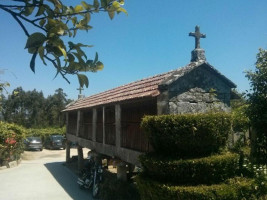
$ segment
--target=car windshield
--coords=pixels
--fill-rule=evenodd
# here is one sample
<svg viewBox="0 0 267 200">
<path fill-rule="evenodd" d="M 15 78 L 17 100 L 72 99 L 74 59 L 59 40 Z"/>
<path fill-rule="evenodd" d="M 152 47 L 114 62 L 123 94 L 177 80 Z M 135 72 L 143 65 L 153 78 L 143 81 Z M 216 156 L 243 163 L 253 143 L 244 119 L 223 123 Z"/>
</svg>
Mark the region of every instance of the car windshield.
<svg viewBox="0 0 267 200">
<path fill-rule="evenodd" d="M 62 140 L 63 138 L 63 136 L 59 135 L 56 135 L 52 136 L 52 139 L 55 140 Z"/>
</svg>

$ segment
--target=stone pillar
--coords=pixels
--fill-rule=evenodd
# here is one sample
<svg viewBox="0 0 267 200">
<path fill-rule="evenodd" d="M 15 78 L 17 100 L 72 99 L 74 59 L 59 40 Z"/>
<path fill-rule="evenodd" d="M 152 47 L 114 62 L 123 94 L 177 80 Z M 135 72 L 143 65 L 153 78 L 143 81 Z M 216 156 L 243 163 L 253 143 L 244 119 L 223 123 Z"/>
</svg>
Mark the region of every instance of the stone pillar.
<svg viewBox="0 0 267 200">
<path fill-rule="evenodd" d="M 161 91 L 161 93 L 157 98 L 157 113 L 158 115 L 169 114 L 169 95 L 168 90 L 163 90 L 165 91 Z"/>
<path fill-rule="evenodd" d="M 119 163 L 118 162 L 117 169 L 117 179 L 124 181 L 127 181 L 127 170 L 126 163 L 122 161 Z"/>
<path fill-rule="evenodd" d="M 68 139 L 66 142 L 66 162 L 69 163 L 70 161 L 70 149 L 71 143 Z"/>
<path fill-rule="evenodd" d="M 81 171 L 83 168 L 83 148 L 79 145 L 77 146 L 78 156 L 78 171 Z"/>
<path fill-rule="evenodd" d="M 95 142 L 96 142 L 96 129 L 97 115 L 97 111 L 94 107 L 93 112 L 92 127 L 92 141 Z"/>
<path fill-rule="evenodd" d="M 206 61 L 205 52 L 205 50 L 200 48 L 198 48 L 194 49 L 191 53 L 191 62 L 201 62 Z"/>
<path fill-rule="evenodd" d="M 115 124 L 116 138 L 115 136 L 116 140 L 116 149 L 118 150 L 121 146 L 121 107 L 118 103 L 118 105 L 115 105 Z"/>
</svg>

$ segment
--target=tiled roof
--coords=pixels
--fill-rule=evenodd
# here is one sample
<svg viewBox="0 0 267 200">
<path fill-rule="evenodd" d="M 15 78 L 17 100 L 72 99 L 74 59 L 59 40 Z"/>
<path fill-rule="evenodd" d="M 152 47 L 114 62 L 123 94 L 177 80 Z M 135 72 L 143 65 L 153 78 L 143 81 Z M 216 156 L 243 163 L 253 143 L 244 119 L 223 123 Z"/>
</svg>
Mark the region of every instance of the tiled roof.
<svg viewBox="0 0 267 200">
<path fill-rule="evenodd" d="M 67 106 L 64 111 L 78 110 L 79 109 L 92 107 L 100 105 L 103 105 L 116 102 L 133 99 L 145 97 L 153 97 L 158 95 L 159 94 L 158 85 L 173 73 L 173 71 L 172 71 L 165 73 L 154 76 L 130 83 L 110 90 L 100 93 L 84 98 L 79 99 L 72 103 Z"/>
<path fill-rule="evenodd" d="M 86 108 L 118 102 L 127 100 L 140 98 L 147 97 L 154 97 L 160 94 L 159 89 L 163 88 L 177 80 L 194 69 L 200 67 L 198 66 L 203 66 L 212 71 L 215 75 L 219 77 L 227 83 L 231 88 L 235 88 L 237 86 L 233 82 L 228 79 L 207 62 L 192 62 L 184 67 L 183 67 L 176 70 L 154 76 L 130 83 L 113 89 L 84 98 L 79 99 L 73 102 L 66 107 L 64 111 L 68 111 L 81 109 Z"/>
</svg>

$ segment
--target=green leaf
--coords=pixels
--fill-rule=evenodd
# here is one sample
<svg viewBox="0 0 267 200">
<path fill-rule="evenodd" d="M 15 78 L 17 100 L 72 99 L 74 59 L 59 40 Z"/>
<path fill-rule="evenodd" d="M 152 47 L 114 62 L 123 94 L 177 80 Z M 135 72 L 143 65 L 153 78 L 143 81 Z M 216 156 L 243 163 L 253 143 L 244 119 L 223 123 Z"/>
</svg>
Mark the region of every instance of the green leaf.
<svg viewBox="0 0 267 200">
<path fill-rule="evenodd" d="M 93 4 L 95 9 L 98 9 L 99 7 L 99 1 L 98 0 L 94 0 L 94 3 Z"/>
<path fill-rule="evenodd" d="M 45 7 L 44 6 L 40 6 L 36 15 L 36 17 L 41 15 L 44 14 L 45 10 Z"/>
<path fill-rule="evenodd" d="M 35 73 L 35 61 L 37 54 L 37 52 L 35 52 L 32 57 L 30 62 L 30 66 L 31 70 Z"/>
<path fill-rule="evenodd" d="M 67 54 L 65 49 L 60 46 L 58 46 L 59 49 L 62 53 L 65 59 L 67 59 Z"/>
<path fill-rule="evenodd" d="M 38 53 L 40 57 L 44 64 L 45 65 L 47 65 L 44 59 L 44 47 L 42 46 L 38 48 Z"/>
<path fill-rule="evenodd" d="M 68 60 L 70 62 L 74 62 L 75 58 L 75 57 L 70 53 L 67 54 Z"/>
<path fill-rule="evenodd" d="M 120 8 L 120 3 L 116 1 L 115 0 L 112 4 L 113 7 L 117 9 Z"/>
<path fill-rule="evenodd" d="M 35 7 L 36 6 L 28 6 L 30 7 L 26 7 L 25 10 L 20 14 L 27 16 L 31 15 Z"/>
<path fill-rule="evenodd" d="M 81 5 L 77 5 L 77 7 L 76 5 L 74 9 L 75 13 L 78 13 L 84 10 L 84 7 Z"/>
<path fill-rule="evenodd" d="M 82 74 L 77 74 L 80 86 L 83 88 L 84 84 L 86 87 L 87 89 L 89 85 L 89 81 L 86 75 Z"/>
<path fill-rule="evenodd" d="M 77 22 L 77 17 L 75 17 L 71 18 L 71 19 L 73 26 L 75 26 Z"/>
<path fill-rule="evenodd" d="M 46 22 L 46 20 L 45 19 L 41 19 L 39 22 L 39 24 L 42 28 L 43 26 Z"/>
<path fill-rule="evenodd" d="M 127 11 L 123 8 L 122 9 L 121 7 L 117 9 L 117 12 L 122 12 L 126 14 L 127 15 L 128 15 Z"/>
<path fill-rule="evenodd" d="M 91 9 L 91 5 L 88 4 L 84 1 L 81 2 L 81 3 L 83 7 L 87 10 L 90 10 Z"/>
<path fill-rule="evenodd" d="M 103 70 L 104 66 L 102 62 L 98 61 L 96 64 L 96 70 L 100 71 Z"/>
<path fill-rule="evenodd" d="M 98 53 L 96 51 L 95 60 L 94 58 L 94 63 L 95 65 L 98 60 Z"/>
<path fill-rule="evenodd" d="M 111 20 L 114 18 L 115 12 L 116 11 L 108 11 L 108 14 Z"/>
<path fill-rule="evenodd" d="M 28 37 L 25 48 L 39 47 L 43 45 L 43 44 L 46 40 L 46 36 L 43 34 L 39 32 L 37 32 L 32 34 Z"/>
</svg>

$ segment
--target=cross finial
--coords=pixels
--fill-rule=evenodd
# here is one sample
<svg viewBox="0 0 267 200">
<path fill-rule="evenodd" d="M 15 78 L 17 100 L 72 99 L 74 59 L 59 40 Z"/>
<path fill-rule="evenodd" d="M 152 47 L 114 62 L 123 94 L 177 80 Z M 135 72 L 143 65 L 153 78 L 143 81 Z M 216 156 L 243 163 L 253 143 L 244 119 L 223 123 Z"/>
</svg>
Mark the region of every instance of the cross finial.
<svg viewBox="0 0 267 200">
<path fill-rule="evenodd" d="M 190 31 L 189 36 L 191 36 L 195 37 L 195 49 L 200 49 L 200 38 L 206 38 L 206 35 L 201 33 L 200 32 L 200 28 L 201 27 L 197 26 L 195 28 L 195 33 L 191 32 Z"/>
<path fill-rule="evenodd" d="M 84 90 L 81 86 L 78 88 L 76 89 L 79 90 L 79 94 L 81 95 L 82 90 Z"/>
</svg>

